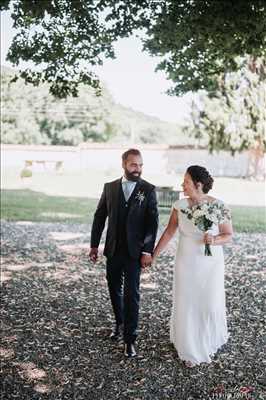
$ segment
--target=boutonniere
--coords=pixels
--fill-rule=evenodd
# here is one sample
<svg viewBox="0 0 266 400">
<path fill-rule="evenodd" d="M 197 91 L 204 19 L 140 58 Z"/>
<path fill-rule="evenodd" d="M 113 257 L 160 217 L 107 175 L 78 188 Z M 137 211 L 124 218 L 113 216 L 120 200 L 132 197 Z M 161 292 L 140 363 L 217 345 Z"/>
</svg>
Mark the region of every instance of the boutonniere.
<svg viewBox="0 0 266 400">
<path fill-rule="evenodd" d="M 135 199 L 139 202 L 139 206 L 141 206 L 141 203 L 145 200 L 145 196 L 144 192 L 140 191 L 139 190 L 135 197 Z"/>
</svg>

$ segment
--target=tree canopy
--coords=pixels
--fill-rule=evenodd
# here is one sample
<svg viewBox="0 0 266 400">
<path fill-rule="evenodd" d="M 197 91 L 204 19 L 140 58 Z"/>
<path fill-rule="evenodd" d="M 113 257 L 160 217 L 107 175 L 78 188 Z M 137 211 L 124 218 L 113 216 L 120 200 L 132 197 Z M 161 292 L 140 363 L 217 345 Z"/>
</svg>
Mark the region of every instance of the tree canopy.
<svg viewBox="0 0 266 400">
<path fill-rule="evenodd" d="M 228 150 L 234 153 L 250 149 L 257 150 L 257 154 L 261 157 L 266 149 L 266 64 L 265 59 L 257 59 L 256 61 L 248 59 L 244 59 L 239 62 L 239 67 L 238 71 L 225 74 L 218 82 L 219 87 L 216 91 L 210 92 L 205 91 L 200 94 L 197 102 L 193 103 L 192 108 L 190 125 L 188 127 L 188 131 L 192 133 L 194 137 L 206 140 L 210 151 L 219 150 Z"/>
<path fill-rule="evenodd" d="M 93 66 L 102 64 L 105 58 L 115 58 L 113 44 L 120 38 L 127 37 L 135 32 L 139 33 L 142 37 L 144 49 L 153 55 L 162 57 L 157 69 L 165 71 L 168 77 L 173 83 L 170 93 L 176 95 L 201 89 L 216 89 L 217 76 L 227 71 L 235 71 L 237 67 L 236 57 L 248 55 L 257 58 L 266 54 L 266 13 L 265 0 L 153 0 L 40 0 L 0 0 L 1 10 L 10 10 L 17 33 L 14 38 L 8 53 L 7 59 L 17 66 L 22 61 L 29 61 L 38 68 L 24 70 L 21 75 L 27 81 L 37 85 L 41 82 L 49 82 L 50 92 L 58 97 L 62 98 L 71 94 L 76 96 L 81 83 L 97 88 L 99 84 L 98 78 L 93 72 Z"/>
</svg>

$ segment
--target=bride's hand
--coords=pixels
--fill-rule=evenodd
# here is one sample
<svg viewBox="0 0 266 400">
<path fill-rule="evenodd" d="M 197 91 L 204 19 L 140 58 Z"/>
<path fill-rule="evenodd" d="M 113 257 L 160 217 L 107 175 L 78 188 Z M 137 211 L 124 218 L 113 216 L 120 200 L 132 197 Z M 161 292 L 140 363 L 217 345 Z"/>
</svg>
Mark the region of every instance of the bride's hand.
<svg viewBox="0 0 266 400">
<path fill-rule="evenodd" d="M 154 253 L 153 252 L 152 259 L 152 265 L 154 265 L 158 256 L 158 254 Z"/>
<path fill-rule="evenodd" d="M 213 245 L 214 243 L 214 236 L 211 234 L 207 232 L 204 235 L 204 236 L 203 240 L 205 244 Z"/>
</svg>

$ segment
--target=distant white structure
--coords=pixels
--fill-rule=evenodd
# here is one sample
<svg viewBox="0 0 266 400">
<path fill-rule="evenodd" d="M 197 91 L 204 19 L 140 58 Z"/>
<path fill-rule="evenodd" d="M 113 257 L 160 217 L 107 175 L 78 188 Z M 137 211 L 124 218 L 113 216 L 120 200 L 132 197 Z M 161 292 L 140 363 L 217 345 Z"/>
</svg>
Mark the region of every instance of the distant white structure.
<svg viewBox="0 0 266 400">
<path fill-rule="evenodd" d="M 152 175 L 170 175 L 183 174 L 187 167 L 194 164 L 205 166 L 209 169 L 214 176 L 227 177 L 244 177 L 247 175 L 249 166 L 249 153 L 246 152 L 233 156 L 228 152 L 223 151 L 218 153 L 209 154 L 206 149 L 198 149 L 186 147 L 174 147 L 166 145 L 148 145 L 140 144 L 126 146 L 94 143 L 88 143 L 77 147 L 65 146 L 47 146 L 25 145 L 1 145 L 1 167 L 22 169 L 28 165 L 34 170 L 51 169 L 61 169 L 74 171 L 81 170 L 86 170 L 105 171 L 106 175 L 110 175 L 110 171 L 121 171 L 121 154 L 130 147 L 137 147 L 142 153 L 144 158 L 145 168 L 145 174 Z"/>
</svg>

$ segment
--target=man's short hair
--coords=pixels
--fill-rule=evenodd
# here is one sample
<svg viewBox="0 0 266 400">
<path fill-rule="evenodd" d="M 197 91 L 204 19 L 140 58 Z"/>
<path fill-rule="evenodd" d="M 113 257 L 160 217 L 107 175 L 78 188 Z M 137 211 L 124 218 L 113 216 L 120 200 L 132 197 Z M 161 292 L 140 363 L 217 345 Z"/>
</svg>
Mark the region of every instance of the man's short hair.
<svg viewBox="0 0 266 400">
<path fill-rule="evenodd" d="M 130 154 L 131 155 L 140 156 L 141 158 L 141 152 L 137 149 L 133 149 L 133 148 L 128 150 L 122 154 L 122 160 L 125 161 L 126 161 Z"/>
</svg>

